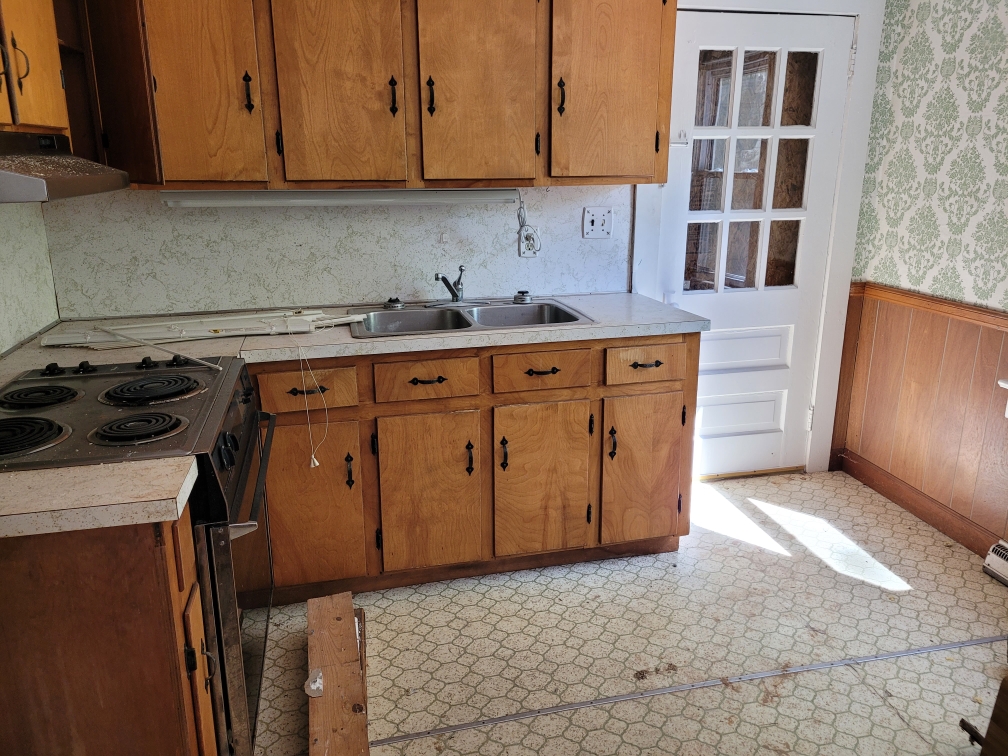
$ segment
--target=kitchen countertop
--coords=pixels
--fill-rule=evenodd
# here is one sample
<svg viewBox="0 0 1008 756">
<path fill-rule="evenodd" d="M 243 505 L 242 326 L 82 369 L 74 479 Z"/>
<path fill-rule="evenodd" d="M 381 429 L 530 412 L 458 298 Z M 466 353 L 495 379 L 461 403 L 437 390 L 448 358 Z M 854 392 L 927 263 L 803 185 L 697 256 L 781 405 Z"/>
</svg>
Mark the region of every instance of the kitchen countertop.
<svg viewBox="0 0 1008 756">
<path fill-rule="evenodd" d="M 191 456 L 117 463 L 0 473 L 0 538 L 178 520 L 184 508 L 197 478 L 196 458 Z"/>
</svg>

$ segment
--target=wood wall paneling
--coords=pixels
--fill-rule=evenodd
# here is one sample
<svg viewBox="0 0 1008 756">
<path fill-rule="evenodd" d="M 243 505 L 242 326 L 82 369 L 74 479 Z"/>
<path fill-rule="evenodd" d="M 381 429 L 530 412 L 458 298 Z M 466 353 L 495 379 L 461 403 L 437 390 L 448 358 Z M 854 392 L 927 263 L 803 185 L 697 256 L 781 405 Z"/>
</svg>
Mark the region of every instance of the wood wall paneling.
<svg viewBox="0 0 1008 756">
<path fill-rule="evenodd" d="M 842 462 L 840 456 L 846 444 L 854 370 L 856 363 L 860 326 L 864 301 L 863 290 L 856 293 L 852 287 L 847 309 L 841 359 L 840 371 L 829 467 L 830 471 L 840 469 Z"/>
<path fill-rule="evenodd" d="M 1008 420 L 1005 416 L 1008 391 L 996 385 L 997 378 L 1008 378 L 1008 351 L 1002 346 L 986 419 L 984 439 L 980 457 L 976 486 L 970 516 L 973 521 L 1003 538 L 1008 520 Z"/>
<path fill-rule="evenodd" d="M 860 451 L 861 456 L 885 470 L 889 471 L 894 438 L 899 392 L 901 386 L 912 313 L 910 308 L 883 302 L 879 307 L 878 320 L 872 349 L 870 373 L 865 402 L 865 420 L 863 424 Z"/>
<path fill-rule="evenodd" d="M 848 417 L 848 426 L 846 436 L 846 447 L 860 454 L 861 447 L 867 389 L 871 364 L 875 331 L 879 307 L 878 301 L 866 298 L 860 321 L 856 361 L 852 376 L 851 401 Z"/>
</svg>

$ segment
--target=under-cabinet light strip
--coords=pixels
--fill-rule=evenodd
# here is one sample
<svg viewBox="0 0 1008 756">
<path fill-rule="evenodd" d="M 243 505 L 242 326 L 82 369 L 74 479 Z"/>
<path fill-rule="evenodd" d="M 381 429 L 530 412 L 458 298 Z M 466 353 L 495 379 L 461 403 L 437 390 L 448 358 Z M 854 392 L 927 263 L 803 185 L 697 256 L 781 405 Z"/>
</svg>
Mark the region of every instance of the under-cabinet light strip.
<svg viewBox="0 0 1008 756">
<path fill-rule="evenodd" d="M 372 206 L 436 206 L 500 204 L 513 204 L 519 202 L 517 189 L 399 190 L 339 190 L 323 191 L 289 190 L 209 191 L 166 190 L 159 193 L 164 205 L 176 208 L 325 207 Z"/>
<path fill-rule="evenodd" d="M 418 732 L 394 736 L 370 742 L 372 748 L 472 729 L 592 707 L 609 705 L 621 702 L 763 679 L 773 677 L 834 668 L 951 650 L 972 646 L 990 644 L 1008 640 L 1007 634 L 900 651 L 890 652 L 829 662 L 823 662 L 752 673 L 617 695 L 588 701 L 560 705 Z"/>
</svg>

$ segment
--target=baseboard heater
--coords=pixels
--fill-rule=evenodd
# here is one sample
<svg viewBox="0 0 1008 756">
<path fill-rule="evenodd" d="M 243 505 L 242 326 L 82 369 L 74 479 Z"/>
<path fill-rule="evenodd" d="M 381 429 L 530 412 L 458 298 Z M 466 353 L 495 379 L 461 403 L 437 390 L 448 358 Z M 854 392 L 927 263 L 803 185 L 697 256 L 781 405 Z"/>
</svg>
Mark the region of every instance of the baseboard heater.
<svg viewBox="0 0 1008 756">
<path fill-rule="evenodd" d="M 992 545 L 985 559 L 983 567 L 983 571 L 1003 584 L 1008 586 L 1008 542 L 1002 540 L 997 543 Z"/>
</svg>

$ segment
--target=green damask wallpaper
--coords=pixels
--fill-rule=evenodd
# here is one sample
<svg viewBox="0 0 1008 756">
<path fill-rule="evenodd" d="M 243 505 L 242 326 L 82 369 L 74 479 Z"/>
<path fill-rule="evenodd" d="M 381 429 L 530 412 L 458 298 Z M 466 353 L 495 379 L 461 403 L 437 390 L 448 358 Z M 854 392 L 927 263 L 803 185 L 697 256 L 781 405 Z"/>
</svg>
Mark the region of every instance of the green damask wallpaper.
<svg viewBox="0 0 1008 756">
<path fill-rule="evenodd" d="M 867 280 L 1008 310 L 1008 41 L 1008 0 L 887 0 L 853 273 L 855 280 Z"/>
</svg>

